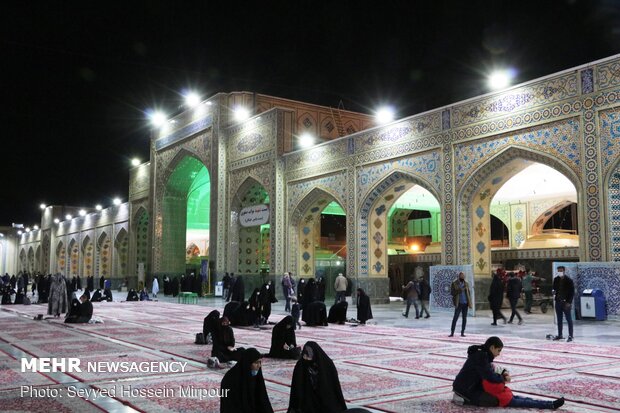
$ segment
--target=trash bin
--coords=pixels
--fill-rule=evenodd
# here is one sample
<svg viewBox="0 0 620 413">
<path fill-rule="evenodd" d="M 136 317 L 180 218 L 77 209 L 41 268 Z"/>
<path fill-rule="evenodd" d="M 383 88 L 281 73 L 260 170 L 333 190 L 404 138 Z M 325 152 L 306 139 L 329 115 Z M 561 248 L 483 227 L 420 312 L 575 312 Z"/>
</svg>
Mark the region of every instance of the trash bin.
<svg viewBox="0 0 620 413">
<path fill-rule="evenodd" d="M 602 290 L 598 289 L 584 289 L 580 298 L 581 306 L 580 306 L 582 318 L 594 318 L 599 321 L 606 320 L 607 317 L 606 312 L 606 301 Z"/>
<path fill-rule="evenodd" d="M 218 297 L 222 297 L 223 293 L 223 282 L 221 281 L 217 281 L 215 287 L 215 296 Z"/>
</svg>

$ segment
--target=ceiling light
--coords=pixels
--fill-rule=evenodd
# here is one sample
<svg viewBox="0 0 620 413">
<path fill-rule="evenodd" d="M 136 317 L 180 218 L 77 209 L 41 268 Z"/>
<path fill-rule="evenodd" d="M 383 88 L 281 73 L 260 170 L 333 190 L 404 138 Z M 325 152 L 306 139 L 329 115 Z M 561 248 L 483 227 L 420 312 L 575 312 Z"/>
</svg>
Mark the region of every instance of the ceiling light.
<svg viewBox="0 0 620 413">
<path fill-rule="evenodd" d="M 250 112 L 247 108 L 240 106 L 239 106 L 234 109 L 234 117 L 236 121 L 240 122 L 245 120 L 249 118 L 250 116 Z"/>
<path fill-rule="evenodd" d="M 185 102 L 188 107 L 193 107 L 197 106 L 200 102 L 201 101 L 200 97 L 197 93 L 191 92 L 186 95 L 185 96 Z"/>
<path fill-rule="evenodd" d="M 375 116 L 378 123 L 380 124 L 384 124 L 389 123 L 393 121 L 395 116 L 394 110 L 390 107 L 383 107 L 379 109 L 378 109 Z"/>
<path fill-rule="evenodd" d="M 138 158 L 133 158 L 131 162 L 132 166 L 139 166 L 141 162 L 140 161 Z"/>
<path fill-rule="evenodd" d="M 314 137 L 309 133 L 305 133 L 300 136 L 299 141 L 299 145 L 303 148 L 307 148 L 311 147 L 314 143 Z"/>
</svg>

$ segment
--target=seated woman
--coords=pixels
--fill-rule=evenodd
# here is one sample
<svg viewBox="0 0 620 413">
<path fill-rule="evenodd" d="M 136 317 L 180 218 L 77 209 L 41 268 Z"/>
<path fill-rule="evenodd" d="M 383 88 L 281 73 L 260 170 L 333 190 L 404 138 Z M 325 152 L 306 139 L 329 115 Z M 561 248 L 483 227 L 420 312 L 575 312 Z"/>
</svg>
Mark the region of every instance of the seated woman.
<svg viewBox="0 0 620 413">
<path fill-rule="evenodd" d="M 81 302 L 77 308 L 77 312 L 76 313 L 73 307 L 73 303 L 72 302 L 71 314 L 65 319 L 65 323 L 88 323 L 92 317 L 93 311 L 93 307 L 90 301 L 88 290 L 80 297 L 80 302 Z"/>
<path fill-rule="evenodd" d="M 239 352 L 242 348 L 239 349 L 235 348 L 235 339 L 233 330 L 227 317 L 223 317 L 220 319 L 220 323 L 213 337 L 212 358 L 208 360 L 208 367 L 217 367 L 221 363 L 227 363 L 233 361 L 238 361 Z"/>
<path fill-rule="evenodd" d="M 302 350 L 296 345 L 295 333 L 293 327 L 293 319 L 290 315 L 285 317 L 275 325 L 272 331 L 271 348 L 268 357 L 286 359 L 298 359 Z"/>
<path fill-rule="evenodd" d="M 302 314 L 302 319 L 306 324 L 308 326 L 328 326 L 326 308 L 324 303 L 319 301 L 315 301 L 303 307 Z"/>
<path fill-rule="evenodd" d="M 92 302 L 99 302 L 103 300 L 101 290 L 99 289 L 97 289 L 94 293 L 91 299 Z"/>
<path fill-rule="evenodd" d="M 361 324 L 366 324 L 367 320 L 372 319 L 373 317 L 370 303 L 370 299 L 362 288 L 358 288 L 357 291 L 358 296 L 357 305 L 357 318 Z"/>
<path fill-rule="evenodd" d="M 206 343 L 208 344 L 212 342 L 214 333 L 218 327 L 219 324 L 220 314 L 218 310 L 213 310 L 204 318 L 203 323 L 203 336 Z"/>
<path fill-rule="evenodd" d="M 140 298 L 139 296 L 140 301 L 151 301 L 151 300 L 148 294 L 146 287 L 144 287 L 142 291 L 140 293 Z"/>
<path fill-rule="evenodd" d="M 139 301 L 139 297 L 137 293 L 134 289 L 130 289 L 128 292 L 127 296 L 126 301 Z M 105 292 L 104 293 L 105 295 Z"/>
<path fill-rule="evenodd" d="M 228 371 L 224 376 L 221 382 L 221 389 L 224 396 L 220 398 L 220 413 L 272 413 L 273 411 L 267 392 L 261 369 L 261 355 L 254 347 L 240 352 L 239 362 Z"/>
<path fill-rule="evenodd" d="M 289 401 L 288 413 L 309 412 L 325 413 L 342 412 L 348 408 L 344 399 L 337 371 L 333 362 L 316 342 L 310 341 L 303 346 L 302 356 L 294 368 Z"/>
<path fill-rule="evenodd" d="M 344 301 L 341 301 L 330 307 L 328 318 L 327 321 L 331 323 L 345 324 L 347 311 L 348 307 L 348 302 Z"/>
</svg>

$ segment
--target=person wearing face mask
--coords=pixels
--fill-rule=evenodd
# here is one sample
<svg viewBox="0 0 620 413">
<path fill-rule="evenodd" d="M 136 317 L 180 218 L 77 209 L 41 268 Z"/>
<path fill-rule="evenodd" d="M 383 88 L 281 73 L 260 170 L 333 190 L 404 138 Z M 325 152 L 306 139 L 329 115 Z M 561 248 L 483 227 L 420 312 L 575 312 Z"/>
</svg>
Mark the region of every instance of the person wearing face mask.
<svg viewBox="0 0 620 413">
<path fill-rule="evenodd" d="M 291 359 L 297 360 L 299 358 L 301 351 L 300 347 L 297 346 L 295 333 L 293 327 L 294 322 L 292 316 L 288 315 L 275 325 L 272 331 L 271 348 L 268 356 L 272 358 Z"/>
<path fill-rule="evenodd" d="M 565 275 L 565 266 L 557 266 L 557 272 L 558 276 L 554 278 L 552 287 L 555 293 L 555 308 L 557 317 L 558 335 L 553 339 L 557 341 L 563 339 L 563 316 L 565 316 L 568 325 L 569 333 L 567 342 L 573 342 L 573 323 L 571 315 L 571 309 L 574 296 L 574 283 L 572 279 Z"/>
<path fill-rule="evenodd" d="M 234 364 L 231 362 L 238 362 L 240 352 L 244 348 L 235 348 L 235 339 L 233 330 L 230 326 L 228 318 L 224 316 L 220 320 L 220 325 L 215 331 L 213 335 L 213 345 L 211 355 L 212 356 L 207 362 L 208 367 L 221 367 L 221 363 L 225 363 Z"/>
<path fill-rule="evenodd" d="M 261 353 L 254 348 L 249 348 L 240 352 L 239 362 L 226 373 L 221 382 L 220 413 L 272 413 L 273 411 L 267 392 L 261 368 L 262 366 Z"/>
<path fill-rule="evenodd" d="M 451 327 L 451 333 L 448 337 L 453 337 L 457 322 L 460 314 L 462 314 L 461 336 L 465 338 L 465 331 L 467 320 L 467 313 L 469 308 L 472 308 L 471 296 L 469 284 L 465 280 L 465 276 L 463 272 L 459 272 L 459 278 L 454 281 L 451 285 L 451 294 L 453 298 L 455 309 Z"/>
<path fill-rule="evenodd" d="M 336 368 L 333 362 L 316 342 L 310 341 L 303 346 L 302 356 L 298 361 L 294 368 L 288 409 L 286 413 L 333 413 L 346 411 L 347 407 L 342 391 Z"/>
</svg>

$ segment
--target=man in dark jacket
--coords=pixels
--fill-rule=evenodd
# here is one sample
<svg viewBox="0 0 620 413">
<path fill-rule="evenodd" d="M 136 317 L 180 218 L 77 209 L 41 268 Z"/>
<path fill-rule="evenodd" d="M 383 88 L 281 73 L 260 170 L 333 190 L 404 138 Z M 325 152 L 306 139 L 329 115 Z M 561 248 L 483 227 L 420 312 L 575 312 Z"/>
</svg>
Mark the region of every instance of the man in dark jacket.
<svg viewBox="0 0 620 413">
<path fill-rule="evenodd" d="M 569 334 L 567 342 L 573 341 L 573 324 L 571 314 L 571 309 L 574 296 L 574 283 L 572 279 L 565 275 L 565 267 L 560 265 L 557 269 L 558 276 L 553 279 L 553 289 L 555 293 L 555 307 L 557 318 L 558 334 L 553 340 L 558 340 L 563 339 L 562 333 L 563 331 L 563 314 L 566 318 L 569 330 Z"/>
<path fill-rule="evenodd" d="M 491 364 L 494 358 L 498 356 L 501 352 L 503 347 L 503 342 L 497 337 L 494 336 L 487 339 L 483 345 L 473 345 L 468 348 L 468 358 L 453 382 L 453 390 L 455 393 L 454 401 L 484 407 L 493 407 L 498 406 L 498 399 L 490 394 L 484 392 L 482 384 L 483 379 L 493 383 L 504 383 L 504 376 L 494 372 Z"/>
<path fill-rule="evenodd" d="M 523 320 L 521 316 L 518 312 L 516 308 L 518 300 L 520 296 L 522 288 L 522 284 L 520 278 L 516 276 L 515 272 L 511 272 L 507 285 L 507 292 L 506 294 L 511 306 L 511 315 L 509 319 L 508 323 L 512 323 L 515 316 L 516 315 L 519 321 L 518 323 L 519 325 L 523 324 Z"/>
</svg>

